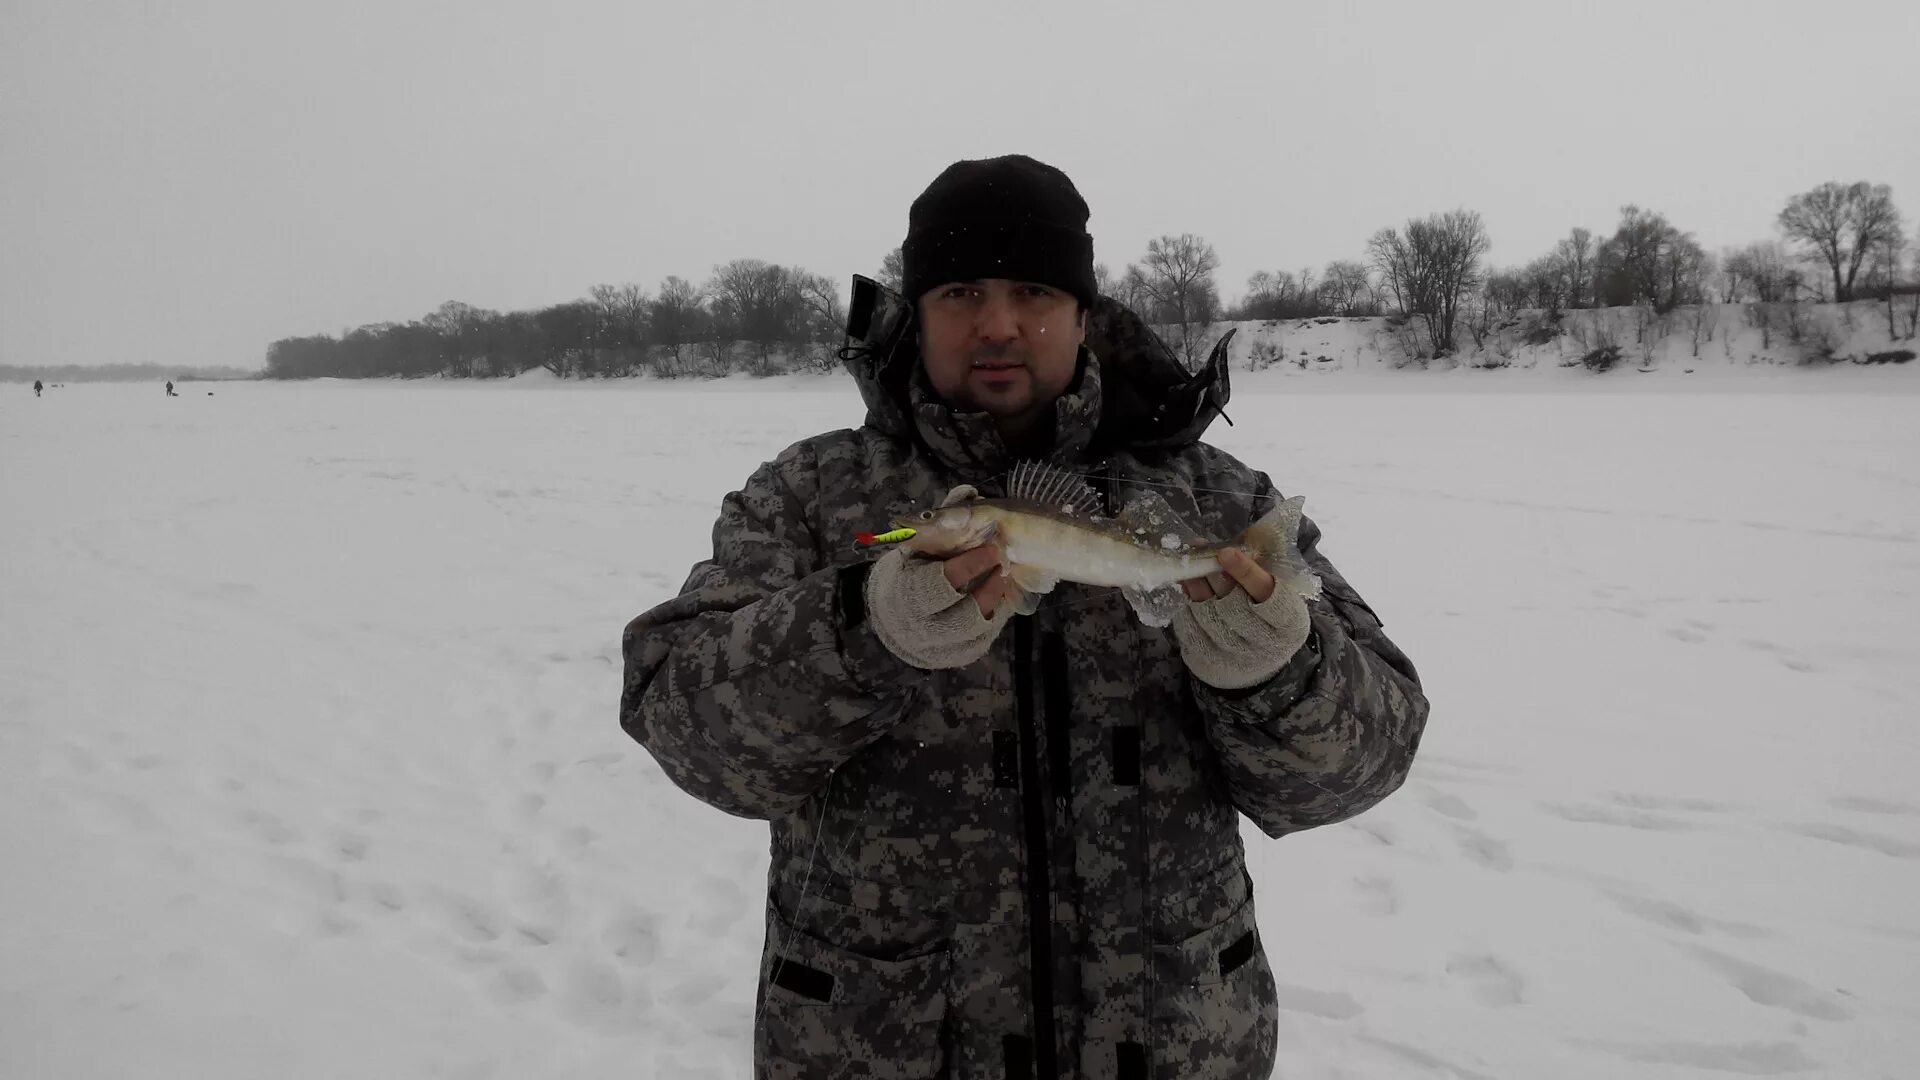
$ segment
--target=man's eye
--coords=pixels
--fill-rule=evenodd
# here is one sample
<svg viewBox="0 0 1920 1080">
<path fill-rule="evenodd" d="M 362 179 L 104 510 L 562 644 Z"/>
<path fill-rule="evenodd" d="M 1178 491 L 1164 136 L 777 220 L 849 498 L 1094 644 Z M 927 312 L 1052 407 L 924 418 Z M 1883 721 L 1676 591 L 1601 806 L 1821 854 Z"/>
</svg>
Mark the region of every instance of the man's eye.
<svg viewBox="0 0 1920 1080">
<path fill-rule="evenodd" d="M 946 288 L 941 294 L 943 298 L 952 299 L 964 298 L 973 294 L 973 289 L 968 286 L 957 285 Z"/>
<path fill-rule="evenodd" d="M 1022 284 L 1019 289 L 1020 295 L 1036 298 L 1043 298 L 1053 295 L 1053 290 L 1043 285 L 1033 284 Z"/>
</svg>

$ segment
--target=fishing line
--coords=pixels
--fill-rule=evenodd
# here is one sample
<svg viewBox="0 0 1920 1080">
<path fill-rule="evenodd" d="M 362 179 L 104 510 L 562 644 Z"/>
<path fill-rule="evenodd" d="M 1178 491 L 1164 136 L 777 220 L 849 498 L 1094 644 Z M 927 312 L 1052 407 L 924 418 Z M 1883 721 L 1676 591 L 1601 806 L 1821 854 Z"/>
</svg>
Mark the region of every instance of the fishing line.
<svg viewBox="0 0 1920 1080">
<path fill-rule="evenodd" d="M 787 930 L 781 939 L 768 970 L 768 985 L 761 999 L 755 1018 L 755 1028 L 759 1028 L 773 991 L 772 980 L 782 963 L 788 946 L 803 933 L 806 916 L 805 906 L 810 890 L 810 882 L 818 862 L 817 858 L 833 787 L 838 777 L 839 768 L 829 772 L 828 781 L 821 794 L 821 807 L 800 894 L 791 919 L 786 920 Z M 833 861 L 844 864 L 845 857 L 853 842 L 863 831 L 872 805 L 864 804 L 858 819 L 848 833 Z"/>
</svg>

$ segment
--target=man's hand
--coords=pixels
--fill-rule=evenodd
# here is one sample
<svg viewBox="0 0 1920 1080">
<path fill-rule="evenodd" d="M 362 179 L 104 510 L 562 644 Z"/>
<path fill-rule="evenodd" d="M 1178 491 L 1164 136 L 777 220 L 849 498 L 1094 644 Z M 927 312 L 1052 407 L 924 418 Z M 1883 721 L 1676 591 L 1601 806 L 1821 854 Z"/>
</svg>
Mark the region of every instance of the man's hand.
<svg viewBox="0 0 1920 1080">
<path fill-rule="evenodd" d="M 1243 588 L 1255 603 L 1265 602 L 1272 594 L 1276 584 L 1272 574 L 1259 566 L 1243 549 L 1230 547 L 1222 550 L 1219 559 L 1224 571 L 1180 583 L 1189 599 L 1197 603 L 1228 596 L 1237 588 Z"/>
<path fill-rule="evenodd" d="M 1311 622 L 1304 600 L 1296 594 L 1276 595 L 1276 579 L 1240 548 L 1226 548 L 1219 557 L 1223 572 L 1181 582 L 1190 601 L 1174 618 L 1172 628 L 1186 666 L 1200 682 L 1221 689 L 1241 689 L 1265 682 L 1276 674 L 1310 636 Z"/>
<path fill-rule="evenodd" d="M 1003 571 L 1004 551 L 996 541 L 945 557 L 913 553 L 904 547 L 895 547 L 873 563 L 864 595 L 873 629 L 888 649 L 910 665 L 931 671 L 971 664 L 985 654 L 1009 620 L 998 617 L 1013 595 L 1014 583 Z"/>
<path fill-rule="evenodd" d="M 969 594 L 977 605 L 982 616 L 991 619 L 1013 587 L 1011 579 L 1003 570 L 1004 552 L 996 540 L 943 559 L 943 568 L 947 581 L 956 591 Z"/>
</svg>

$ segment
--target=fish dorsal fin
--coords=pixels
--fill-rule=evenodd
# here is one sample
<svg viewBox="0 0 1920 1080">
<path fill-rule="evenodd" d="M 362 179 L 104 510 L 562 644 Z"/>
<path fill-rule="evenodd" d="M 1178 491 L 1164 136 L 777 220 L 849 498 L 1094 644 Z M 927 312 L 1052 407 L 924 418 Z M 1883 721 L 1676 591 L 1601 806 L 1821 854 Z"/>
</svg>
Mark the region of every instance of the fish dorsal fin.
<svg viewBox="0 0 1920 1080">
<path fill-rule="evenodd" d="M 1102 505 L 1101 499 L 1079 475 L 1042 462 L 1023 462 L 1016 465 L 1009 474 L 1008 498 L 1029 502 L 1068 514 L 1089 517 L 1097 515 Z"/>
<path fill-rule="evenodd" d="M 1115 521 L 1136 542 L 1164 550 L 1177 551 L 1205 545 L 1210 542 L 1191 529 L 1158 492 L 1147 491 L 1134 497 L 1122 509 Z"/>
</svg>

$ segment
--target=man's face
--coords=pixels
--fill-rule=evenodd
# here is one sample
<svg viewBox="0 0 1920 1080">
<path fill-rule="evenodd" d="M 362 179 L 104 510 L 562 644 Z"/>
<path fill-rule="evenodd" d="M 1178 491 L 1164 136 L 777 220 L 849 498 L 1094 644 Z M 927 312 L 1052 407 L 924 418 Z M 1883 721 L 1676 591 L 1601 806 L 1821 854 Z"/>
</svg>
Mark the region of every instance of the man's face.
<svg viewBox="0 0 1920 1080">
<path fill-rule="evenodd" d="M 1078 349 L 1085 337 L 1086 319 L 1073 295 L 1050 286 L 1004 279 L 983 279 L 943 284 L 927 291 L 918 301 L 921 352 L 930 384 L 950 405 L 962 412 L 985 412 L 1002 421 L 1032 421 L 1068 388 L 1076 372 Z"/>
</svg>

